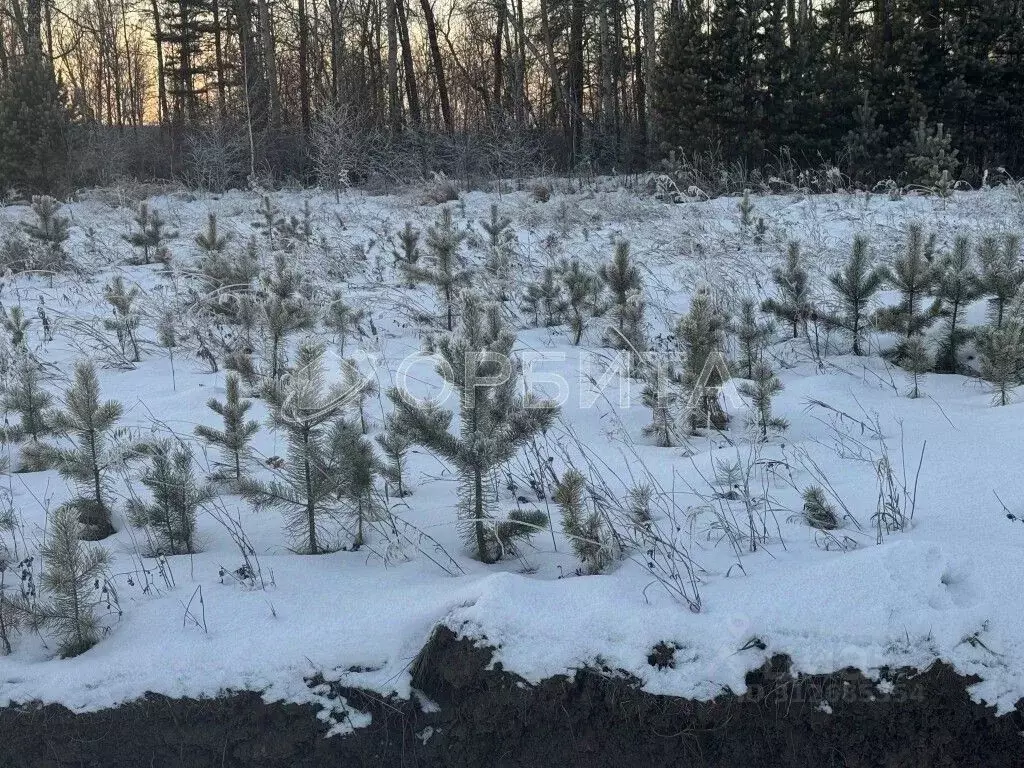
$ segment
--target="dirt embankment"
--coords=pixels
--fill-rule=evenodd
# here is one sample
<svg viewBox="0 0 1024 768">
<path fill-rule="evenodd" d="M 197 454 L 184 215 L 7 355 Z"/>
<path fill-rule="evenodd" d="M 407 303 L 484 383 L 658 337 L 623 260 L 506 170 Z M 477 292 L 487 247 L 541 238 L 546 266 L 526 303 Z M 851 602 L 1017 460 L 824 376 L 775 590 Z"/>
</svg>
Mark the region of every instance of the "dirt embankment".
<svg viewBox="0 0 1024 768">
<path fill-rule="evenodd" d="M 205 700 L 173 699 L 155 695 L 106 711 L 76 715 L 59 706 L 0 709 L 0 768 L 92 768 L 179 767 L 297 768 L 307 766 L 350 768 L 680 768 L 692 766 L 723 768 L 807 768 L 888 766 L 899 768 L 1024 766 L 1024 701 L 1013 714 L 998 719 L 991 710 L 972 702 L 964 689 L 971 683 L 940 664 L 923 673 L 893 670 L 883 691 L 855 671 L 793 678 L 783 657 L 748 675 L 750 690 L 745 696 L 723 695 L 709 702 L 656 696 L 640 691 L 635 680 L 611 670 L 586 669 L 532 686 L 499 668 L 488 670 L 492 653 L 441 628 L 413 666 L 413 685 L 440 709 L 427 712 L 414 701 L 386 700 L 357 690 L 334 687 L 352 706 L 373 713 L 373 724 L 347 737 L 322 738 L 326 728 L 311 706 L 265 704 L 256 693 L 238 693 Z M 672 664 L 672 648 L 652 649 L 651 664 Z"/>
</svg>

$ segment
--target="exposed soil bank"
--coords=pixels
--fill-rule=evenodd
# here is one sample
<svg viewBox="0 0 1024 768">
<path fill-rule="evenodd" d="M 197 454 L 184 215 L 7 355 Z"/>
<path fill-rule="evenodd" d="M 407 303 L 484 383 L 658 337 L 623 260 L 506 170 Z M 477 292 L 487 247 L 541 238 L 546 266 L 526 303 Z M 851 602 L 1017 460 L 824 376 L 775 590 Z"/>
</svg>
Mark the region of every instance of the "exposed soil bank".
<svg viewBox="0 0 1024 768">
<path fill-rule="evenodd" d="M 414 666 L 413 685 L 441 707 L 437 712 L 423 712 L 415 702 L 387 701 L 350 689 L 336 688 L 353 706 L 373 713 L 373 724 L 349 737 L 325 739 L 314 707 L 263 703 L 257 694 L 241 693 L 208 700 L 177 700 L 155 695 L 108 711 L 76 715 L 59 706 L 0 710 L 0 764 L 3 768 L 169 766 L 188 768 L 215 766 L 262 768 L 294 766 L 504 768 L 647 768 L 701 766 L 728 768 L 824 768 L 828 766 L 913 768 L 1024 766 L 1024 704 L 1002 719 L 968 699 L 966 680 L 941 664 L 923 673 L 894 672 L 884 693 L 855 671 L 792 679 L 783 657 L 748 676 L 751 693 L 703 702 L 644 694 L 629 677 L 599 670 L 584 670 L 532 686 L 499 669 L 488 671 L 492 652 L 439 630 Z M 664 646 L 651 654 L 652 665 L 672 663 L 672 649 Z"/>
</svg>

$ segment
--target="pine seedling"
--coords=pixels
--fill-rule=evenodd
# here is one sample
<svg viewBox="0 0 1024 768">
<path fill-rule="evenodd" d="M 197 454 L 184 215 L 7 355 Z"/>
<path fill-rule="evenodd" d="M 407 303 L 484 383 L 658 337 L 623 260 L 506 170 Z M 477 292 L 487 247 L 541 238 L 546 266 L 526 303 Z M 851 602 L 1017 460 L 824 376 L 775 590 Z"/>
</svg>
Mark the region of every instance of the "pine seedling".
<svg viewBox="0 0 1024 768">
<path fill-rule="evenodd" d="M 60 205 L 54 198 L 47 196 L 32 196 L 31 208 L 37 219 L 33 222 L 21 225 L 26 234 L 45 248 L 48 257 L 46 267 L 53 270 L 59 270 L 66 266 L 66 255 L 64 251 L 64 244 L 70 236 L 70 219 L 59 215 Z"/>
<path fill-rule="evenodd" d="M 258 211 L 262 220 L 256 226 L 264 231 L 269 249 L 274 250 L 274 237 L 275 231 L 281 218 L 281 212 L 269 195 L 264 195 L 261 201 L 260 207 Z"/>
<path fill-rule="evenodd" d="M 346 402 L 357 410 L 361 434 L 366 434 L 368 430 L 368 424 L 366 416 L 366 400 L 378 393 L 379 389 L 376 380 L 364 375 L 353 359 L 341 359 L 342 385 L 346 393 Z"/>
<path fill-rule="evenodd" d="M 676 414 L 680 404 L 683 379 L 670 365 L 660 365 L 652 366 L 646 385 L 642 391 L 642 403 L 651 410 L 651 422 L 642 429 L 643 435 L 654 439 L 655 443 L 658 447 L 671 447 L 676 444 L 676 436 L 678 431 Z"/>
<path fill-rule="evenodd" d="M 718 392 L 724 381 L 718 363 L 724 364 L 724 354 L 726 318 L 714 305 L 707 289 L 700 289 L 693 296 L 689 312 L 680 319 L 677 325 L 676 335 L 682 345 L 685 358 L 684 383 L 690 394 L 690 414 L 691 430 L 695 431 L 706 424 L 722 430 L 729 420 L 719 401 Z"/>
<path fill-rule="evenodd" d="M 913 135 L 913 140 L 908 151 L 908 165 L 917 183 L 921 184 L 943 197 L 951 195 L 954 186 L 952 176 L 959 168 L 958 150 L 952 148 L 952 139 L 940 121 L 932 131 L 922 116 Z"/>
<path fill-rule="evenodd" d="M 569 314 L 569 326 L 573 336 L 573 345 L 579 346 L 585 328 L 587 316 L 596 310 L 600 284 L 598 276 L 582 265 L 578 259 L 559 264 L 558 273 Z"/>
<path fill-rule="evenodd" d="M 201 284 L 202 295 L 201 300 L 214 312 L 239 321 L 240 305 L 243 301 L 248 301 L 251 308 L 252 302 L 251 296 L 253 284 L 260 274 L 260 258 L 258 241 L 252 236 L 244 248 L 219 251 L 204 252 L 197 261 L 197 271 Z"/>
<path fill-rule="evenodd" d="M 142 259 L 141 264 L 150 264 L 152 258 L 161 263 L 167 263 L 170 257 L 164 242 L 173 237 L 173 233 L 165 231 L 166 224 L 159 211 L 150 208 L 148 204 L 144 202 L 140 204 L 134 220 L 137 227 L 136 231 L 124 236 L 124 240 L 134 247 L 142 249 Z"/>
<path fill-rule="evenodd" d="M 414 229 L 410 221 L 406 221 L 402 230 L 397 233 L 397 246 L 393 251 L 395 259 L 395 264 L 399 266 L 406 265 L 414 268 L 421 258 L 421 253 L 419 249 L 419 241 L 422 233 L 418 230 Z"/>
<path fill-rule="evenodd" d="M 788 423 L 784 418 L 772 416 L 772 398 L 783 390 L 783 386 L 766 361 L 762 360 L 755 364 L 751 381 L 741 383 L 738 388 L 739 393 L 750 399 L 753 410 L 750 426 L 757 432 L 762 440 L 767 440 L 769 434 L 783 432 L 788 428 Z"/>
<path fill-rule="evenodd" d="M 172 391 L 176 391 L 176 377 L 174 351 L 178 345 L 178 340 L 176 328 L 176 315 L 173 310 L 167 309 L 160 314 L 156 329 L 158 344 L 168 352 L 172 376 Z"/>
<path fill-rule="evenodd" d="M 222 253 L 226 248 L 230 240 L 229 234 L 221 234 L 218 227 L 217 218 L 216 214 L 212 212 L 208 214 L 206 229 L 195 237 L 195 242 L 204 256 Z"/>
<path fill-rule="evenodd" d="M 906 248 L 887 272 L 887 279 L 891 286 L 900 292 L 901 298 L 896 306 L 882 308 L 876 312 L 876 324 L 880 330 L 899 334 L 903 339 L 893 351 L 894 358 L 902 365 L 908 354 L 907 340 L 924 332 L 937 319 L 942 303 L 937 299 L 925 307 L 921 307 L 927 295 L 933 288 L 938 275 L 938 267 L 933 262 L 935 235 L 925 236 L 920 224 L 912 224 L 909 229 Z"/>
<path fill-rule="evenodd" d="M 790 326 L 792 330 L 792 338 L 798 338 L 801 325 L 805 324 L 811 312 L 812 306 L 808 273 L 802 264 L 799 243 L 794 241 L 789 244 L 787 253 L 786 264 L 773 270 L 772 277 L 777 289 L 777 296 L 763 301 L 761 307 L 763 311 L 773 314 L 782 322 Z"/>
<path fill-rule="evenodd" d="M 470 272 L 464 265 L 460 250 L 467 234 L 455 226 L 451 207 L 444 207 L 441 212 L 438 223 L 428 228 L 426 240 L 428 254 L 427 265 L 421 266 L 415 263 L 399 262 L 399 268 L 409 280 L 430 285 L 437 291 L 445 318 L 445 328 L 450 332 L 454 329 L 454 312 L 456 298 L 461 288 L 469 282 Z"/>
<path fill-rule="evenodd" d="M 340 418 L 346 404 L 345 394 L 339 387 L 326 385 L 323 364 L 323 346 L 305 342 L 299 349 L 295 368 L 283 381 L 271 400 L 271 418 L 274 426 L 285 432 L 288 443 L 287 457 L 279 479 L 268 482 L 243 476 L 239 490 L 258 508 L 280 509 L 285 517 L 286 529 L 296 542 L 299 550 L 307 554 L 319 554 L 330 550 L 321 530 L 323 519 L 332 517 L 338 510 L 338 500 L 345 492 L 344 456 L 338 453 L 338 442 L 331 439 L 332 424 Z"/>
<path fill-rule="evenodd" d="M 398 418 L 393 414 L 385 418 L 383 434 L 377 436 L 376 440 L 384 455 L 384 460 L 380 467 L 380 472 L 386 483 L 391 493 L 400 498 L 410 495 L 411 491 L 406 476 L 406 463 L 408 450 L 412 444 L 407 432 L 402 426 Z"/>
<path fill-rule="evenodd" d="M 961 345 L 972 336 L 969 330 L 964 328 L 963 315 L 968 305 L 980 297 L 981 290 L 978 276 L 973 267 L 969 242 L 966 237 L 960 236 L 955 239 L 952 251 L 941 260 L 934 292 L 942 304 L 941 314 L 945 320 L 945 331 L 937 358 L 937 370 L 947 373 L 956 373 L 958 369 L 958 353 Z"/>
<path fill-rule="evenodd" d="M 241 387 L 238 375 L 230 374 L 226 377 L 226 396 L 223 402 L 211 397 L 206 406 L 222 418 L 223 426 L 222 430 L 200 425 L 195 428 L 195 434 L 208 443 L 219 448 L 223 454 L 225 467 L 229 468 L 231 476 L 235 483 L 239 483 L 242 479 L 250 453 L 249 445 L 252 439 L 259 431 L 259 424 L 254 420 L 246 420 L 246 415 L 252 406 L 252 401 L 241 398 Z"/>
<path fill-rule="evenodd" d="M 870 309 L 872 301 L 886 279 L 887 273 L 884 267 L 872 265 L 868 238 L 858 234 L 854 239 L 850 257 L 843 269 L 832 274 L 828 279 L 839 296 L 840 311 L 828 318 L 830 323 L 847 331 L 852 337 L 854 355 L 864 355 L 864 343 L 869 327 Z"/>
<path fill-rule="evenodd" d="M 803 501 L 802 514 L 805 521 L 810 527 L 824 531 L 831 531 L 837 529 L 841 523 L 833 506 L 829 501 L 824 490 L 818 486 L 810 486 L 803 491 L 802 497 Z"/>
<path fill-rule="evenodd" d="M 1013 398 L 1013 390 L 1024 381 L 1024 325 L 1017 317 L 1006 317 L 1001 327 L 991 326 L 979 332 L 977 341 L 981 376 L 990 386 L 995 404 L 1002 406 L 1009 404 Z"/>
<path fill-rule="evenodd" d="M 497 279 L 504 294 L 504 286 L 508 282 L 512 265 L 516 240 L 515 232 L 510 228 L 512 223 L 511 218 L 499 214 L 497 204 L 491 204 L 489 219 L 482 219 L 480 223 L 488 237 L 487 249 L 485 261 L 487 271 Z"/>
<path fill-rule="evenodd" d="M 902 354 L 901 365 L 907 372 L 909 383 L 908 397 L 915 399 L 921 396 L 921 386 L 925 374 L 933 369 L 934 362 L 922 335 L 915 335 L 906 340 L 902 347 Z"/>
<path fill-rule="evenodd" d="M 270 338 L 269 359 L 272 386 L 276 384 L 283 371 L 283 348 L 289 336 L 297 331 L 311 329 L 315 324 L 316 318 L 310 301 L 311 289 L 300 271 L 287 265 L 284 253 L 275 254 L 273 272 L 262 279 L 264 295 L 260 305 L 263 320 Z"/>
<path fill-rule="evenodd" d="M 0 305 L 0 323 L 8 334 L 12 347 L 16 350 L 25 350 L 27 343 L 26 334 L 31 325 L 31 319 L 25 317 L 20 304 L 7 309 Z"/>
<path fill-rule="evenodd" d="M 362 325 L 367 316 L 367 310 L 347 304 L 341 291 L 337 289 L 332 295 L 324 320 L 326 328 L 334 334 L 340 357 L 344 357 L 347 339 L 353 334 L 361 336 L 365 335 Z"/>
<path fill-rule="evenodd" d="M 753 214 L 755 207 L 750 198 L 749 190 L 744 190 L 743 197 L 737 202 L 737 209 L 740 215 L 740 223 L 743 228 L 747 228 L 753 224 Z"/>
<path fill-rule="evenodd" d="M 460 433 L 457 437 L 448 431 L 454 414 L 432 402 L 416 403 L 404 393 L 394 388 L 389 392 L 398 418 L 413 440 L 452 462 L 460 470 L 462 487 L 460 510 L 464 536 L 475 545 L 477 557 L 488 564 L 513 550 L 513 538 L 533 531 L 525 518 L 517 521 L 510 516 L 508 525 L 496 524 L 491 514 L 491 497 L 486 488 L 488 477 L 498 465 L 509 460 L 535 436 L 549 427 L 558 412 L 557 405 L 520 392 L 520 365 L 511 355 L 516 335 L 505 326 L 497 305 L 486 305 L 472 292 L 463 295 L 463 316 L 459 332 L 444 335 L 436 345 L 442 360 L 437 372 L 458 391 L 460 402 Z M 532 519 L 536 514 L 524 513 Z"/>
<path fill-rule="evenodd" d="M 98 643 L 101 635 L 100 607 L 110 603 L 110 597 L 104 576 L 109 560 L 108 552 L 101 547 L 83 545 L 78 539 L 77 511 L 73 506 L 63 505 L 54 512 L 49 533 L 41 551 L 44 567 L 41 584 L 48 601 L 36 607 L 43 625 L 51 627 L 58 639 L 58 649 L 61 657 L 67 658 L 82 654 Z"/>
<path fill-rule="evenodd" d="M 641 275 L 630 256 L 630 244 L 626 241 L 618 241 L 616 245 L 612 260 L 601 265 L 598 270 L 598 276 L 611 296 L 611 302 L 620 334 L 624 336 L 625 322 L 623 309 L 637 292 L 642 292 L 643 287 Z"/>
<path fill-rule="evenodd" d="M 135 305 L 135 301 L 138 297 L 140 292 L 137 286 L 126 288 L 122 276 L 116 276 L 104 289 L 104 298 L 112 309 L 113 317 L 104 320 L 104 327 L 116 334 L 122 354 L 126 355 L 130 348 L 132 355 L 131 362 L 139 362 L 141 358 L 137 337 L 137 333 L 141 320 Z"/>
<path fill-rule="evenodd" d="M 0 541 L 0 656 L 10 655 L 13 651 L 12 637 L 33 624 L 34 616 L 34 609 L 32 598 L 24 593 L 23 588 L 15 589 L 8 583 L 8 574 L 19 587 L 24 583 L 15 572 L 15 565 L 9 549 Z"/>
<path fill-rule="evenodd" d="M 1009 304 L 1018 295 L 1024 282 L 1024 266 L 1020 258 L 1020 237 L 1008 233 L 1001 240 L 991 236 L 983 238 L 979 248 L 980 273 L 979 277 L 981 294 L 989 297 L 990 321 L 996 328 L 1001 327 Z"/>
<path fill-rule="evenodd" d="M 128 518 L 134 526 L 150 528 L 155 537 L 156 553 L 168 555 L 195 553 L 195 531 L 198 511 L 216 496 L 213 486 L 199 481 L 195 474 L 194 457 L 189 446 L 163 439 L 149 448 L 151 462 L 138 479 L 152 493 L 152 500 L 148 503 L 134 497 L 127 505 Z"/>
<path fill-rule="evenodd" d="M 596 509 L 586 507 L 586 481 L 582 474 L 574 469 L 570 469 L 562 477 L 556 488 L 553 499 L 560 509 L 562 531 L 569 540 L 574 552 L 583 565 L 584 573 L 597 574 L 607 569 L 614 560 L 611 543 L 613 539 L 604 520 Z"/>
<path fill-rule="evenodd" d="M 352 535 L 351 549 L 356 552 L 366 543 L 366 523 L 380 520 L 385 509 L 376 497 L 374 482 L 379 469 L 379 464 L 371 443 L 356 425 L 344 419 L 339 419 L 332 424 L 331 432 L 332 453 L 341 458 L 338 464 L 338 470 L 341 475 L 341 494 L 347 503 L 347 517 L 355 520 L 355 530 Z"/>
<path fill-rule="evenodd" d="M 562 293 L 561 285 L 556 281 L 555 270 L 551 267 L 545 267 L 540 280 L 528 284 L 523 299 L 523 306 L 533 317 L 533 324 L 537 326 L 552 327 L 560 324 L 567 305 Z"/>
<path fill-rule="evenodd" d="M 38 443 L 39 439 L 51 433 L 49 410 L 53 398 L 43 385 L 39 362 L 29 354 L 23 354 L 18 357 L 14 370 L 14 380 L 11 386 L 3 393 L 2 400 L 4 410 L 17 413 L 20 417 L 20 423 L 16 426 L 6 428 L 5 436 L 11 443 L 28 437 L 34 443 Z"/>
<path fill-rule="evenodd" d="M 54 432 L 71 438 L 75 444 L 72 448 L 52 447 L 47 451 L 61 476 L 77 484 L 79 495 L 68 503 L 69 508 L 75 509 L 84 528 L 83 537 L 92 540 L 105 538 L 114 532 L 111 516 L 111 507 L 106 480 L 110 470 L 136 453 L 136 449 L 132 444 L 118 445 L 118 431 L 114 428 L 124 412 L 121 403 L 112 400 L 101 403 L 99 383 L 94 365 L 89 360 L 76 363 L 73 386 L 66 392 L 64 409 L 52 412 L 51 425 Z"/>
<path fill-rule="evenodd" d="M 753 380 L 755 367 L 762 358 L 764 351 L 774 331 L 772 322 L 760 321 L 757 316 L 757 308 L 755 302 L 751 299 L 747 298 L 742 300 L 740 315 L 734 329 L 738 344 L 739 350 L 738 368 L 745 378 Z"/>
</svg>

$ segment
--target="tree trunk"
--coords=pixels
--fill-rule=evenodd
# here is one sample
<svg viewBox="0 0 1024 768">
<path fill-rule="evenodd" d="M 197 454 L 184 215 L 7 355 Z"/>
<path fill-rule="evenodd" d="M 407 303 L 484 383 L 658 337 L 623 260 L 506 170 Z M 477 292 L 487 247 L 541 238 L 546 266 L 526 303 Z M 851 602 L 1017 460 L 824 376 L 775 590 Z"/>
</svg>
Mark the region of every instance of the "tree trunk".
<svg viewBox="0 0 1024 768">
<path fill-rule="evenodd" d="M 154 35 L 157 69 L 156 78 L 157 76 L 159 121 L 162 125 L 166 123 L 169 115 L 167 90 L 162 41 L 163 37 L 161 25 L 161 18 L 157 0 L 151 0 L 151 4 L 154 26 Z"/>
<path fill-rule="evenodd" d="M 437 85 L 439 101 L 446 132 L 450 134 L 454 133 L 453 117 L 444 70 L 444 65 L 438 41 L 436 21 L 430 0 L 419 0 L 423 11 L 427 30 L 428 42 Z"/>
<path fill-rule="evenodd" d="M 398 84 L 398 57 L 397 4 L 400 0 L 385 0 L 387 4 L 387 34 L 388 38 L 387 67 L 387 86 L 389 119 L 392 130 L 396 133 L 401 132 L 401 97 Z"/>
<path fill-rule="evenodd" d="M 401 47 L 406 91 L 410 118 L 414 126 L 419 127 L 421 123 L 422 118 L 410 39 L 405 0 L 395 0 L 397 8 L 398 20 L 398 30 Z"/>
</svg>

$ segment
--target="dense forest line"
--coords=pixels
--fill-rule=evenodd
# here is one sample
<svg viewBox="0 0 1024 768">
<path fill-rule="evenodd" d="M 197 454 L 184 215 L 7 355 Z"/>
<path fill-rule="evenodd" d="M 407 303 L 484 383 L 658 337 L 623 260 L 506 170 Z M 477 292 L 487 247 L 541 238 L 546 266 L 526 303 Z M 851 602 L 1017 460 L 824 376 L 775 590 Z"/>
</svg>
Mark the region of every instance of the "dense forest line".
<svg viewBox="0 0 1024 768">
<path fill-rule="evenodd" d="M 0 0 L 0 189 L 49 193 L 126 178 L 177 179 L 206 189 L 290 180 L 332 187 L 374 178 L 393 184 L 439 172 L 466 179 L 571 170 L 606 172 L 655 169 L 675 150 L 675 160 L 780 173 L 832 167 L 861 185 L 891 178 L 900 184 L 977 183 L 1000 167 L 1014 175 L 1021 169 L 1024 126 L 1024 3 L 1016 0 L 672 0 L 667 5 L 650 0 L 417 0 Z"/>
</svg>

